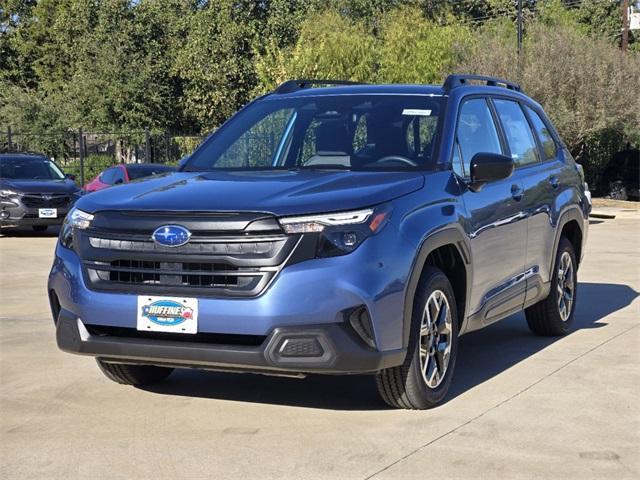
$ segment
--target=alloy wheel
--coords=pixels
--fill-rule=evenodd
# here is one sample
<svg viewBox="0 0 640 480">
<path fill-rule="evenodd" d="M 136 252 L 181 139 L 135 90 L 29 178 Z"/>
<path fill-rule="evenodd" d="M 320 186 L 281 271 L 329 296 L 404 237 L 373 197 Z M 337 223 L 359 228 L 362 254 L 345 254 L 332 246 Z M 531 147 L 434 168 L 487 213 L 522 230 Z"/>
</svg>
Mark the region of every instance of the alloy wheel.
<svg viewBox="0 0 640 480">
<path fill-rule="evenodd" d="M 563 321 L 567 321 L 571 314 L 575 293 L 575 273 L 571 257 L 568 251 L 564 251 L 561 256 L 558 268 L 557 277 L 557 299 L 559 315 Z"/>
<path fill-rule="evenodd" d="M 427 300 L 423 314 L 420 332 L 420 365 L 423 379 L 428 387 L 433 389 L 439 386 L 444 378 L 448 367 L 452 341 L 452 325 L 451 310 L 446 296 L 442 290 L 434 290 Z"/>
</svg>

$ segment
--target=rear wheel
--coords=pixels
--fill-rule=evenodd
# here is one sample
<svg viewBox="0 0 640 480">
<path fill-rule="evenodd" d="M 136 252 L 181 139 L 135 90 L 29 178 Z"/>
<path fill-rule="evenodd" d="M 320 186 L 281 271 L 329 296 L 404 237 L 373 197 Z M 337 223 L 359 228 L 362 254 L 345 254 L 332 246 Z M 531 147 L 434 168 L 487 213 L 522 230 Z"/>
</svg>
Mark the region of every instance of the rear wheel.
<svg viewBox="0 0 640 480">
<path fill-rule="evenodd" d="M 383 370 L 376 377 L 378 390 L 384 401 L 394 408 L 413 409 L 425 409 L 434 407 L 442 402 L 450 386 L 456 360 L 458 340 L 458 323 L 455 298 L 449 280 L 438 268 L 426 267 L 424 271 L 415 297 L 411 330 L 406 360 L 403 365 Z"/>
<path fill-rule="evenodd" d="M 33 228 L 33 230 L 37 232 L 43 232 L 47 230 L 49 226 L 45 225 L 35 225 L 31 227 Z"/>
<path fill-rule="evenodd" d="M 551 290 L 547 298 L 533 305 L 525 310 L 526 319 L 529 327 L 535 334 L 545 336 L 557 336 L 567 334 L 573 321 L 577 295 L 577 263 L 573 246 L 567 238 L 563 237 L 560 240 L 551 285 Z"/>
<path fill-rule="evenodd" d="M 106 377 L 115 382 L 121 384 L 138 386 L 155 384 L 164 380 L 172 373 L 173 368 L 143 365 L 109 363 L 99 359 L 96 360 L 100 369 Z"/>
</svg>

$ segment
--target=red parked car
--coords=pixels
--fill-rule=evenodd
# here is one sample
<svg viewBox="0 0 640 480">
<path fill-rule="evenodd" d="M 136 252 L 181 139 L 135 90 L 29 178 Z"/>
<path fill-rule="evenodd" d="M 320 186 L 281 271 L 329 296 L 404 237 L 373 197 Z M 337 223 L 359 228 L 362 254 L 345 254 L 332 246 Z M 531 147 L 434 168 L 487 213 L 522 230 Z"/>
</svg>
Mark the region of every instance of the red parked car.
<svg viewBox="0 0 640 480">
<path fill-rule="evenodd" d="M 90 182 L 86 184 L 83 188 L 85 192 L 94 192 L 118 184 L 127 183 L 133 180 L 170 171 L 175 171 L 175 167 L 165 165 L 153 164 L 121 164 L 108 168 L 103 171 Z"/>
</svg>

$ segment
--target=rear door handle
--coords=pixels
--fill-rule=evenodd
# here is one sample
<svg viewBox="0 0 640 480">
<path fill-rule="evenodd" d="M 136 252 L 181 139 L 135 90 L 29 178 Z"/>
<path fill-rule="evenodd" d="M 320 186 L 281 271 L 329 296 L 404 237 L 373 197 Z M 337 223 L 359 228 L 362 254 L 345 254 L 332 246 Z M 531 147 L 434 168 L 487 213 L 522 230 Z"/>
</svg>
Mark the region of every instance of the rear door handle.
<svg viewBox="0 0 640 480">
<path fill-rule="evenodd" d="M 511 195 L 514 200 L 519 201 L 523 198 L 524 191 L 523 188 L 516 184 L 513 184 L 511 188 Z"/>
<path fill-rule="evenodd" d="M 556 189 L 559 185 L 559 180 L 557 176 L 553 175 L 549 177 L 549 182 L 552 187 L 552 188 Z"/>
</svg>

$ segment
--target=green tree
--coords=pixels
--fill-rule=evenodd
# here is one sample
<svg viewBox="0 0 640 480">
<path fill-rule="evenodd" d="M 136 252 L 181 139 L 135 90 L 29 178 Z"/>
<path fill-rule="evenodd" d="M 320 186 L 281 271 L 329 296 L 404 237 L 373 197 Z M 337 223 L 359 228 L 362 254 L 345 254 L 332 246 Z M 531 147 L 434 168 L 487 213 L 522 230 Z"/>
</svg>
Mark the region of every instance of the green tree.
<svg viewBox="0 0 640 480">
<path fill-rule="evenodd" d="M 174 73 L 183 82 L 184 94 L 183 99 L 186 115 L 193 118 L 204 129 L 210 129 L 220 124 L 240 107 L 249 100 L 256 83 L 254 64 L 255 47 L 260 29 L 259 24 L 263 17 L 264 11 L 260 3 L 249 0 L 220 0 L 199 10 L 191 17 L 187 38 L 178 55 L 174 67 Z"/>
<path fill-rule="evenodd" d="M 257 62 L 256 67 L 261 89 L 266 90 L 289 78 L 317 78 L 351 80 L 360 81 L 374 78 L 374 69 L 377 62 L 375 38 L 361 22 L 353 23 L 332 9 L 321 13 L 313 14 L 303 23 L 298 40 L 292 48 L 277 49 L 273 44 Z"/>
<path fill-rule="evenodd" d="M 414 8 L 401 8 L 388 13 L 382 22 L 378 48 L 379 56 L 379 66 L 376 77 L 378 81 L 386 83 L 433 83 L 440 82 L 445 71 L 451 70 L 453 66 L 459 62 L 459 54 L 470 48 L 473 42 L 471 28 L 455 23 L 452 19 L 443 26 L 424 18 L 420 11 Z"/>
</svg>

